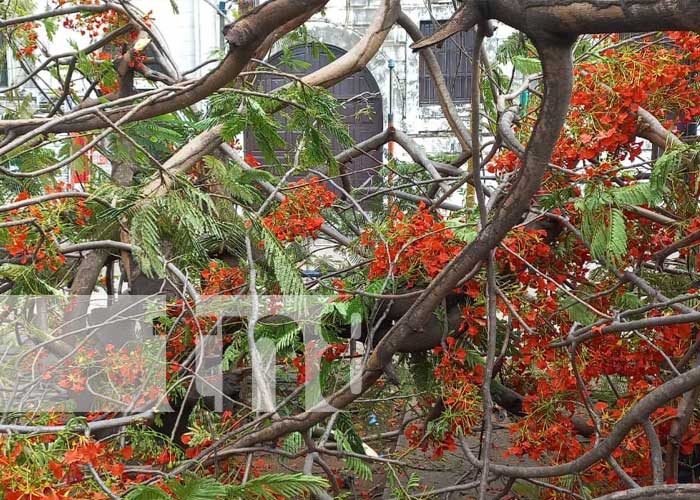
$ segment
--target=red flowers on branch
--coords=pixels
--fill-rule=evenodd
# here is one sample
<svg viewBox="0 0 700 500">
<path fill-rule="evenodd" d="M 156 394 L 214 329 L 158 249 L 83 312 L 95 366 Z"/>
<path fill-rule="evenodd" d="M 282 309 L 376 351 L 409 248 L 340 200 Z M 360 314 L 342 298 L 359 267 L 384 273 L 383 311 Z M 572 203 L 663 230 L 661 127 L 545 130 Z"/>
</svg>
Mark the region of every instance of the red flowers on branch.
<svg viewBox="0 0 700 500">
<path fill-rule="evenodd" d="M 390 274 L 397 277 L 405 277 L 408 281 L 408 286 L 412 287 L 416 281 L 428 281 L 439 273 L 449 261 L 457 255 L 463 246 L 462 242 L 456 240 L 453 231 L 447 228 L 446 224 L 428 210 L 422 202 L 415 213 L 409 216 L 395 206 L 391 209 L 388 219 L 388 226 L 384 234 L 386 244 L 373 232 L 364 232 L 360 239 L 361 245 L 373 248 L 375 260 L 370 264 L 368 277 L 370 280 L 384 277 Z"/>
<path fill-rule="evenodd" d="M 316 238 L 319 230 L 325 221 L 321 211 L 326 208 L 331 207 L 336 197 L 334 193 L 326 188 L 324 183 L 317 177 L 313 177 L 309 180 L 302 180 L 290 184 L 290 189 L 285 198 L 276 209 L 263 219 L 263 224 L 274 233 L 277 238 L 282 241 L 293 241 L 297 239 Z"/>
<path fill-rule="evenodd" d="M 238 294 L 246 283 L 246 279 L 243 273 L 240 269 L 226 267 L 213 260 L 206 270 L 202 271 L 201 275 L 203 283 L 202 289 L 203 295 L 229 295 Z"/>
<path fill-rule="evenodd" d="M 38 35 L 36 31 L 37 24 L 30 21 L 19 26 L 15 32 L 14 35 L 19 42 L 16 55 L 18 59 L 22 59 L 25 57 L 32 56 L 38 47 Z"/>
</svg>

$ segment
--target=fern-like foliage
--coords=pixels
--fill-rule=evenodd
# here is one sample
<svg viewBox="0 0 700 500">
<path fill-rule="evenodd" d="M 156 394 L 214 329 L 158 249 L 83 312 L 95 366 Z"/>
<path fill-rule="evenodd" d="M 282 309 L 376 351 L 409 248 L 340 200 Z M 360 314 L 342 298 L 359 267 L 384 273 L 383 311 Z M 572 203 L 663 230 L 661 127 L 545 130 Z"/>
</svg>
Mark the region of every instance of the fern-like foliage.
<svg viewBox="0 0 700 500">
<path fill-rule="evenodd" d="M 172 491 L 173 495 L 172 497 L 159 488 L 147 485 L 138 487 L 129 494 L 126 498 L 128 500 L 171 500 L 174 498 L 177 500 L 210 500 L 227 498 L 226 494 L 227 490 L 226 486 L 215 480 L 210 478 L 187 478 L 185 481 L 179 481 L 173 480 L 166 483 L 167 487 Z"/>
<path fill-rule="evenodd" d="M 667 149 L 663 156 L 657 159 L 652 170 L 649 183 L 662 199 L 666 207 L 682 219 L 693 217 L 698 214 L 698 205 L 696 199 L 696 194 L 698 187 L 697 180 L 700 169 L 700 144 L 683 144 Z M 690 179 L 696 179 L 694 183 L 689 182 Z"/>
<path fill-rule="evenodd" d="M 268 500 L 275 500 L 280 497 L 287 498 L 295 498 L 303 495 L 319 493 L 328 487 L 328 482 L 322 478 L 296 473 L 298 474 L 270 474 L 253 479 L 244 484 L 237 486 L 230 486 L 227 490 L 227 498 L 232 500 L 236 499 L 245 500 L 251 499 Z"/>
<path fill-rule="evenodd" d="M 161 258 L 162 251 L 160 219 L 160 213 L 157 204 L 153 204 L 136 211 L 131 220 L 130 233 L 132 241 L 136 246 L 135 255 L 143 272 L 148 276 L 163 276 L 165 269 L 164 263 Z"/>
<path fill-rule="evenodd" d="M 60 295 L 61 292 L 39 276 L 36 270 L 33 266 L 29 266 L 6 263 L 0 266 L 0 278 L 11 280 L 14 284 L 10 292 L 13 295 Z"/>
<path fill-rule="evenodd" d="M 296 266 L 289 258 L 287 253 L 278 240 L 267 228 L 259 224 L 253 226 L 257 231 L 260 240 L 264 247 L 264 254 L 267 262 L 273 272 L 283 294 L 297 296 L 304 295 L 306 291 Z"/>
<path fill-rule="evenodd" d="M 237 203 L 244 206 L 262 202 L 261 190 L 255 185 L 261 182 L 271 182 L 274 178 L 269 172 L 259 169 L 250 169 L 244 170 L 234 162 L 225 163 L 211 155 L 204 158 L 205 164 L 214 180 L 220 185 L 227 196 Z"/>
<path fill-rule="evenodd" d="M 240 94 L 231 89 L 212 95 L 209 99 L 210 106 L 206 117 L 197 124 L 198 129 L 205 129 L 217 124 L 222 124 L 222 136 L 227 140 L 233 140 L 246 129 L 252 132 L 267 165 L 278 167 L 282 165 L 277 152 L 287 150 L 295 154 L 287 163 L 294 163 L 300 171 L 312 167 L 327 166 L 331 175 L 337 172 L 332 146 L 333 140 L 342 146 L 350 146 L 352 140 L 341 113 L 341 105 L 327 89 L 313 88 L 293 82 L 274 91 L 267 97 Z M 283 137 L 293 137 L 293 144 L 287 144 Z"/>
<path fill-rule="evenodd" d="M 614 263 L 618 262 L 627 254 L 627 239 L 625 219 L 621 210 L 615 206 L 615 197 L 608 191 L 598 189 L 578 202 L 578 207 L 582 212 L 583 216 L 581 229 L 584 236 L 590 242 L 592 257 L 605 259 Z"/>
<path fill-rule="evenodd" d="M 247 129 L 251 130 L 266 161 L 271 165 L 275 165 L 279 163 L 275 153 L 276 149 L 284 149 L 285 143 L 280 134 L 280 125 L 266 109 L 258 99 L 252 97 L 239 95 L 234 92 L 228 91 L 212 95 L 209 99 L 210 106 L 208 116 L 197 124 L 198 129 L 206 129 L 218 124 L 222 124 L 222 137 L 228 141 L 232 141 L 241 133 Z"/>
<path fill-rule="evenodd" d="M 301 450 L 303 445 L 303 438 L 300 432 L 293 432 L 286 437 L 283 442 L 282 446 L 284 450 L 290 453 L 294 454 Z"/>
<path fill-rule="evenodd" d="M 177 264 L 183 268 L 202 268 L 209 259 L 209 253 L 228 249 L 240 251 L 243 231 L 242 220 L 230 214 L 229 220 L 223 220 L 219 215 L 217 207 L 210 195 L 183 177 L 177 177 L 166 196 L 150 200 L 139 200 L 125 204 L 120 213 L 131 220 L 130 233 L 132 242 L 137 248 L 135 254 L 140 266 L 145 274 L 152 277 L 164 275 L 163 254 L 166 240 L 173 258 Z"/>
<path fill-rule="evenodd" d="M 611 208 L 609 213 L 608 226 L 608 232 L 605 251 L 606 254 L 614 258 L 621 258 L 627 253 L 627 236 L 625 218 L 621 209 L 615 208 Z"/>
<path fill-rule="evenodd" d="M 362 439 L 355 430 L 351 419 L 347 414 L 341 413 L 336 420 L 334 435 L 339 450 L 348 451 L 364 455 L 365 453 Z M 355 457 L 346 457 L 344 460 L 347 468 L 359 477 L 365 480 L 372 480 L 372 470 L 366 462 L 359 458 Z"/>
<path fill-rule="evenodd" d="M 196 500 L 208 500 L 226 495 L 226 487 L 222 484 L 210 478 L 194 478 L 180 483 L 172 483 L 170 487 L 175 497 L 179 499 Z"/>
<path fill-rule="evenodd" d="M 269 474 L 249 481 L 240 485 L 226 485 L 211 478 L 200 478 L 188 477 L 181 481 L 177 480 L 166 481 L 166 485 L 172 492 L 172 497 L 156 486 L 143 485 L 134 489 L 126 496 L 126 500 L 191 500 L 229 500 L 243 499 L 276 500 L 280 498 L 294 498 L 304 495 L 318 493 L 328 488 L 328 483 L 325 479 L 301 474 Z"/>
<path fill-rule="evenodd" d="M 299 107 L 293 109 L 287 122 L 287 129 L 301 133 L 299 143 L 303 145 L 299 157 L 299 163 L 302 168 L 323 165 L 335 167 L 336 163 L 332 149 L 331 139 L 335 139 L 338 144 L 344 147 L 349 147 L 352 143 L 352 139 L 340 113 L 340 104 L 328 90 L 321 88 L 312 89 L 298 84 L 294 84 L 281 90 L 280 94 L 287 100 L 298 103 Z"/>
<path fill-rule="evenodd" d="M 506 64 L 512 61 L 516 57 L 526 57 L 531 54 L 535 53 L 534 47 L 523 34 L 516 32 L 499 42 L 496 54 L 496 61 L 501 64 Z"/>
<path fill-rule="evenodd" d="M 647 205 L 652 206 L 670 201 L 666 196 L 669 190 L 669 186 L 673 186 L 674 198 L 678 198 L 677 192 L 678 176 L 682 177 L 697 162 L 698 154 L 697 146 L 682 145 L 670 149 L 656 161 L 652 169 L 649 181 L 621 187 L 608 187 L 601 185 L 593 185 L 588 188 L 585 196 L 576 202 L 576 208 L 582 212 L 582 233 L 591 244 L 592 255 L 596 258 L 604 258 L 617 265 L 627 254 L 628 241 L 624 208 Z M 676 214 L 681 207 L 673 207 Z M 691 205 L 698 205 L 694 201 Z"/>
<path fill-rule="evenodd" d="M 279 124 L 265 109 L 257 100 L 246 98 L 244 104 L 246 111 L 246 125 L 253 131 L 258 145 L 266 161 L 270 164 L 277 164 L 276 150 L 284 148 L 285 143 L 280 134 Z"/>
</svg>

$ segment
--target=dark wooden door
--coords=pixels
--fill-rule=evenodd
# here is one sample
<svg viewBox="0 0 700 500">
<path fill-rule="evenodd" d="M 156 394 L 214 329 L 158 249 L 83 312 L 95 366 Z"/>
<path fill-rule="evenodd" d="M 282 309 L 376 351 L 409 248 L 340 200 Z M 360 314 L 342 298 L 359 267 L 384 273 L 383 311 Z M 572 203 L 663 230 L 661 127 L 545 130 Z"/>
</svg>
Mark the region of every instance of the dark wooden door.
<svg viewBox="0 0 700 500">
<path fill-rule="evenodd" d="M 365 69 L 338 83 L 330 89 L 332 93 L 343 105 L 340 111 L 355 143 L 358 143 L 383 131 L 382 98 L 377 84 L 369 71 Z M 322 49 L 315 54 L 311 45 L 291 48 L 291 59 L 305 61 L 309 66 L 301 70 L 281 63 L 282 57 L 281 53 L 272 56 L 268 62 L 284 72 L 301 76 L 312 72 L 328 64 L 331 60 L 344 54 L 343 50 L 333 46 L 326 45 L 332 56 Z M 354 159 L 347 167 L 352 187 L 358 187 L 373 175 L 373 169 L 382 162 L 382 149 Z M 290 164 L 299 135 L 290 131 L 282 135 L 287 147 L 277 152 L 277 156 L 282 163 Z M 261 91 L 268 92 L 289 82 L 288 78 L 270 74 L 258 76 L 258 86 Z M 250 152 L 262 163 L 263 159 L 252 132 L 246 131 L 244 144 L 246 152 Z M 333 150 L 336 154 L 345 149 L 334 140 L 332 142 Z"/>
</svg>

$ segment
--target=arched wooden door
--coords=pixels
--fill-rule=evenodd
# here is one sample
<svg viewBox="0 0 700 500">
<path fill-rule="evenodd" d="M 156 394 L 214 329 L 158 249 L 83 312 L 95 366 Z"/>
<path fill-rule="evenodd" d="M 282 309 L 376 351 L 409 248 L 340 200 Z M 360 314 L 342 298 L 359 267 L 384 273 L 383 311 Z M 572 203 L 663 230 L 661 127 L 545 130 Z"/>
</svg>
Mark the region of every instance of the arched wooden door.
<svg viewBox="0 0 700 500">
<path fill-rule="evenodd" d="M 369 70 L 365 69 L 343 80 L 330 89 L 335 98 L 344 104 L 341 109 L 344 120 L 355 143 L 358 143 L 383 131 L 382 97 L 376 82 Z M 282 63 L 282 53 L 275 54 L 267 61 L 281 71 L 301 76 L 312 72 L 328 64 L 332 59 L 325 50 L 314 51 L 311 45 L 295 47 L 291 49 L 291 59 L 305 61 L 309 65 L 304 69 L 292 68 Z M 355 159 L 347 166 L 352 187 L 358 187 L 373 175 L 373 170 L 382 160 L 381 149 Z M 271 74 L 258 75 L 259 88 L 266 93 L 287 83 L 290 79 Z M 287 145 L 287 149 L 278 151 L 277 157 L 281 160 L 290 156 L 297 142 L 297 134 L 288 131 L 282 136 Z M 252 132 L 245 131 L 245 150 L 252 153 L 262 163 L 263 159 Z M 346 53 L 342 49 L 329 45 L 325 45 L 335 58 Z M 332 140 L 333 151 L 337 154 L 343 149 L 334 139 Z M 370 112 L 363 112 L 368 108 Z"/>
</svg>

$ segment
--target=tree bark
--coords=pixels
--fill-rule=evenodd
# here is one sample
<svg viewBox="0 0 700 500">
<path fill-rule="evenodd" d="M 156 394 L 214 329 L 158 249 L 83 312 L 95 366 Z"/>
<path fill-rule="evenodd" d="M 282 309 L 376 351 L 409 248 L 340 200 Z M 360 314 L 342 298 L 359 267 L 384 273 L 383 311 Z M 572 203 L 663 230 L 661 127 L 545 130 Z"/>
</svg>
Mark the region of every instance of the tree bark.
<svg viewBox="0 0 700 500">
<path fill-rule="evenodd" d="M 573 63 L 571 56 L 572 38 L 546 37 L 535 41 L 542 60 L 545 86 L 542 108 L 527 148 L 523 167 L 514 182 L 513 188 L 493 219 L 465 249 L 442 270 L 406 313 L 384 337 L 370 357 L 365 370 L 357 379 L 330 398 L 329 403 L 336 408 L 344 408 L 377 381 L 407 336 L 421 334 L 426 321 L 449 293 L 472 268 L 487 257 L 489 252 L 495 247 L 513 226 L 521 221 L 523 213 L 528 209 L 530 200 L 538 189 L 566 116 L 572 88 Z M 329 410 L 325 407 L 311 409 L 299 415 L 282 419 L 261 430 L 252 433 L 235 442 L 234 447 L 245 447 L 256 443 L 273 440 L 290 432 L 307 429 L 328 415 Z M 362 387 L 360 391 L 354 390 L 358 385 Z"/>
<path fill-rule="evenodd" d="M 638 32 L 671 30 L 696 31 L 700 29 L 700 3 L 694 0 L 662 0 L 658 1 L 638 0 L 493 0 L 484 1 L 468 0 L 439 31 L 413 45 L 413 49 L 421 49 L 441 42 L 458 31 L 467 31 L 482 19 L 497 19 L 533 38 L 555 35 L 566 37 L 592 33 Z"/>
<path fill-rule="evenodd" d="M 595 500 L 697 500 L 700 496 L 700 484 L 675 484 L 671 485 L 662 485 L 652 486 L 631 490 L 616 492 L 596 498 Z"/>
</svg>

